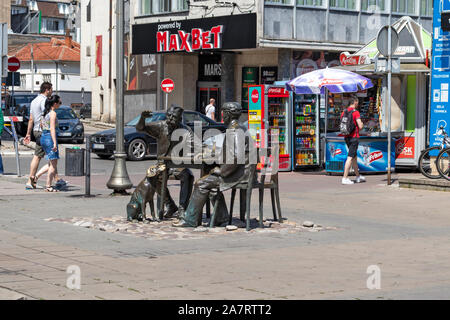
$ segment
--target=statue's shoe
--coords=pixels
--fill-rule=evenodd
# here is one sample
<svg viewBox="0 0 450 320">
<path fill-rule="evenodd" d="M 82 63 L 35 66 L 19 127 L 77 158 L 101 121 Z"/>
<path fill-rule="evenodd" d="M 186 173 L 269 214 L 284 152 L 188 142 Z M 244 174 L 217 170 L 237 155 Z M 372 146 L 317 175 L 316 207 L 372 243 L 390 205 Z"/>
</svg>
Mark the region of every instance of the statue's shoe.
<svg viewBox="0 0 450 320">
<path fill-rule="evenodd" d="M 168 219 L 177 216 L 176 213 L 178 210 L 179 209 L 175 206 L 171 206 L 168 210 L 167 208 L 164 214 L 164 218 Z"/>
<path fill-rule="evenodd" d="M 194 227 L 192 226 L 186 222 L 182 220 L 178 221 L 180 222 L 174 223 L 171 225 L 174 227 Z"/>
</svg>

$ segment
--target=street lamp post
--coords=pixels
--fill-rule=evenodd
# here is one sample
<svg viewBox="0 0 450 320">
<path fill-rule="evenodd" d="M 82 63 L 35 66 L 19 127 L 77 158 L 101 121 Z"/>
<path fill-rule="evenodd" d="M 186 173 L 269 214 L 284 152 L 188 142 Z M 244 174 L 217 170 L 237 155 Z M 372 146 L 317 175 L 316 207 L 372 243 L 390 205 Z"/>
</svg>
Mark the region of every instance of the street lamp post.
<svg viewBox="0 0 450 320">
<path fill-rule="evenodd" d="M 391 28 L 392 24 L 392 0 L 389 5 L 389 16 L 388 39 L 388 62 L 387 60 L 388 68 L 388 94 L 387 92 L 388 98 L 387 100 L 388 104 L 387 112 L 388 120 L 388 156 L 387 179 L 387 185 L 391 185 L 392 181 L 391 180 L 391 142 L 392 137 L 391 132 L 391 99 L 392 73 L 392 42 L 391 44 L 392 38 L 392 32 Z"/>
<path fill-rule="evenodd" d="M 127 155 L 124 151 L 124 88 L 123 84 L 124 78 L 124 63 L 123 59 L 124 55 L 124 0 L 117 0 L 116 5 L 116 150 L 114 153 L 115 162 L 114 167 L 107 185 L 108 189 L 113 189 L 115 193 L 124 193 L 133 186 L 129 178 L 126 167 L 126 159 Z"/>
</svg>

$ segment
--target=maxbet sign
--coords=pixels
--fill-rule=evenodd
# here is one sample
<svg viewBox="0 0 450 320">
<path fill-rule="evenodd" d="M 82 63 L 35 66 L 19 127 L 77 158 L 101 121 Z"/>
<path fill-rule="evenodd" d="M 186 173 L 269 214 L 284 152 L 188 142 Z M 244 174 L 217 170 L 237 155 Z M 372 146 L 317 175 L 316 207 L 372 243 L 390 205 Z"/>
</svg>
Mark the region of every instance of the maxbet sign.
<svg viewBox="0 0 450 320">
<path fill-rule="evenodd" d="M 256 48 L 256 13 L 248 14 L 225 16 L 209 18 L 175 21 L 133 25 L 132 54 L 147 54 L 164 53 L 185 52 L 189 53 L 203 51 L 219 49 L 233 49 Z"/>
<path fill-rule="evenodd" d="M 221 37 L 223 30 L 223 25 L 218 25 L 207 31 L 197 28 L 192 29 L 190 33 L 180 30 L 176 33 L 171 33 L 168 31 L 158 31 L 156 37 L 157 42 L 156 49 L 157 53 L 161 53 L 173 51 L 181 51 L 190 52 L 198 50 L 215 49 L 220 49 L 222 45 L 222 41 Z"/>
</svg>

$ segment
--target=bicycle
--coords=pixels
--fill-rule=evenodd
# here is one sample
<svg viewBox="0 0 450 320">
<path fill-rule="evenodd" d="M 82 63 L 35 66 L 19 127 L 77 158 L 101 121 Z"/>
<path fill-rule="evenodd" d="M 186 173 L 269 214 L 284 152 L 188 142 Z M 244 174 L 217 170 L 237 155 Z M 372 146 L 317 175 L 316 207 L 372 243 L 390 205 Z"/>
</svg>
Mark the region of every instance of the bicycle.
<svg viewBox="0 0 450 320">
<path fill-rule="evenodd" d="M 431 158 L 435 155 L 432 154 L 440 154 L 446 149 L 450 148 L 450 138 L 441 125 L 440 129 L 440 133 L 443 137 L 442 141 L 440 146 L 435 146 L 427 148 L 421 152 L 419 159 L 419 163 L 418 164 L 420 172 L 425 176 L 431 179 L 437 179 L 442 178 L 442 174 L 439 171 L 439 166 L 437 160 L 437 156 L 435 161 L 434 161 L 437 171 L 433 171 Z M 448 172 L 448 167 L 447 170 L 443 169 L 442 172 Z"/>
<path fill-rule="evenodd" d="M 437 169 L 440 175 L 447 180 L 450 181 L 450 143 L 447 143 L 447 147 L 441 150 L 438 155 L 436 159 L 436 163 Z M 448 141 L 448 136 L 447 138 L 447 142 L 450 142 Z"/>
</svg>

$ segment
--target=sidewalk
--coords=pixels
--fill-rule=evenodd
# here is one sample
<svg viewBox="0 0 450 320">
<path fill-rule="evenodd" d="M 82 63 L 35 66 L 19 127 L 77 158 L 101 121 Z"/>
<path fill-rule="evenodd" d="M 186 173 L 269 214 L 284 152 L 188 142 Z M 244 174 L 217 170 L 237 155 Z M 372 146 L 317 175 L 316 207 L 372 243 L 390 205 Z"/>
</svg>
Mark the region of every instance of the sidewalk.
<svg viewBox="0 0 450 320">
<path fill-rule="evenodd" d="M 367 176 L 368 183 L 346 186 L 340 185 L 340 177 L 302 173 L 280 173 L 281 202 L 286 228 L 274 231 L 273 227 L 246 232 L 242 230 L 225 232 L 223 228 L 214 228 L 214 231 L 173 230 L 166 224 L 128 224 L 125 229 L 117 231 L 126 215 L 125 208 L 130 196 L 109 196 L 110 191 L 101 186 L 100 180 L 104 181 L 108 177 L 96 176 L 98 182 L 92 190 L 94 198 L 84 198 L 82 183 L 74 183 L 68 191 L 51 194 L 41 190 L 25 191 L 22 180 L 10 176 L 0 177 L 0 287 L 8 292 L 7 300 L 23 295 L 31 299 L 331 299 L 352 299 L 449 298 L 450 286 L 450 258 L 447 253 L 450 248 L 448 209 L 448 193 L 406 189 L 385 185 L 385 175 Z M 368 265 L 379 265 L 382 273 L 381 290 L 368 290 L 366 285 Z M 66 273 L 68 266 L 78 266 L 81 272 L 81 290 L 66 287 L 70 274 Z M 265 218 L 271 219 L 270 193 L 266 193 L 264 201 Z M 252 218 L 257 217 L 259 201 L 255 191 L 252 200 Z M 173 196 L 177 199 L 178 181 L 169 181 L 169 187 Z M 189 237 L 169 239 L 166 235 L 182 232 Z M 301 226 L 307 220 L 321 226 L 309 228 Z M 137 183 L 138 177 L 132 177 L 132 182 Z M 83 226 L 80 221 L 92 223 Z M 229 204 L 229 191 L 225 195 Z M 233 216 L 239 216 L 236 208 Z"/>
</svg>

